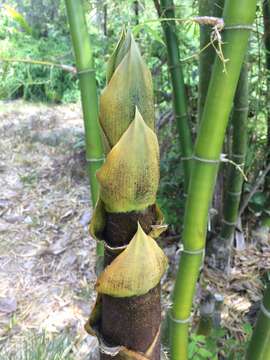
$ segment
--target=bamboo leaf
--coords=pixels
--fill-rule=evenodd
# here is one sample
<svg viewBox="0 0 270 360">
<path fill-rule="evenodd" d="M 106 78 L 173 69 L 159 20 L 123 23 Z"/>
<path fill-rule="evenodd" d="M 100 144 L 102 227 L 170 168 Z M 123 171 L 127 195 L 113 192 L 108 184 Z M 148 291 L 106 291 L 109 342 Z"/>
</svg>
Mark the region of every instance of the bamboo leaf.
<svg viewBox="0 0 270 360">
<path fill-rule="evenodd" d="M 137 108 L 135 118 L 119 141 L 113 148 L 108 155 L 104 164 L 97 173 L 97 177 L 100 184 L 100 199 L 104 202 L 106 211 L 111 212 L 125 212 L 137 210 L 142 210 L 155 203 L 159 180 L 159 150 L 157 137 L 149 127 L 148 128 Z"/>
<path fill-rule="evenodd" d="M 143 295 L 158 284 L 166 269 L 168 261 L 162 250 L 150 236 L 146 235 L 140 225 L 138 223 L 138 229 L 135 235 L 127 247 L 103 272 L 99 277 L 97 281 L 96 288 L 97 292 L 117 297 L 127 297 Z"/>
<path fill-rule="evenodd" d="M 32 29 L 22 14 L 21 14 L 16 10 L 12 7 L 6 4 L 3 5 L 8 15 L 21 26 L 21 27 L 28 35 L 32 35 L 33 34 L 33 30 Z"/>
</svg>

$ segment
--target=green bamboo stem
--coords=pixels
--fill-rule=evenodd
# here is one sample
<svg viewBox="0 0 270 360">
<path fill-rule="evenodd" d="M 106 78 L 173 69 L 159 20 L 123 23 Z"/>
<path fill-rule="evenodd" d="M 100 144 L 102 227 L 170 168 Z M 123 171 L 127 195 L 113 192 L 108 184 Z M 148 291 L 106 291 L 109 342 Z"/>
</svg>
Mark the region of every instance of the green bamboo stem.
<svg viewBox="0 0 270 360">
<path fill-rule="evenodd" d="M 191 160 L 190 160 L 192 153 L 192 140 L 189 125 L 189 121 L 187 101 L 186 91 L 184 81 L 182 69 L 180 61 L 178 39 L 176 26 L 174 21 L 163 21 L 162 25 L 164 32 L 167 50 L 168 61 L 168 65 L 171 77 L 173 93 L 173 102 L 176 122 L 178 130 L 182 157 L 184 159 L 183 163 L 184 173 L 185 187 L 187 190 L 191 171 Z M 175 18 L 174 4 L 173 0 L 160 0 L 160 7 L 158 7 L 156 2 L 157 11 L 160 12 L 160 17 L 172 19 Z"/>
<path fill-rule="evenodd" d="M 249 346 L 247 352 L 246 360 L 270 360 L 270 284 L 265 293 L 264 298 L 262 302 L 263 307 L 260 312 Z"/>
<path fill-rule="evenodd" d="M 211 46 L 205 47 L 209 44 L 211 35 L 212 29 L 209 25 L 200 25 L 200 48 L 201 50 L 205 48 L 200 54 L 199 61 L 199 70 L 198 109 L 198 118 L 201 119 L 205 103 L 213 65 L 215 58 L 215 49 Z M 224 0 L 199 0 L 199 16 L 206 16 L 221 17 L 224 5 Z"/>
<path fill-rule="evenodd" d="M 233 131 L 232 138 L 232 155 L 231 160 L 237 165 L 243 169 L 247 149 L 248 131 L 247 127 L 248 107 L 248 71 L 246 63 L 242 70 L 237 89 L 234 102 L 234 108 L 232 118 Z M 228 164 L 229 168 L 229 173 L 226 188 L 226 193 L 223 212 L 223 219 L 221 231 L 221 242 L 226 250 L 224 255 L 226 267 L 228 266 L 229 256 L 238 217 L 239 207 L 244 179 L 242 174 L 236 166 L 232 164 Z"/>
<path fill-rule="evenodd" d="M 248 42 L 250 27 L 255 17 L 256 5 L 256 0 L 226 0 L 223 17 L 226 26 L 223 37 L 223 50 L 225 58 L 230 60 L 226 63 L 226 73 L 220 59 L 216 58 L 209 87 L 208 93 L 194 152 L 194 162 L 192 170 L 186 207 L 184 223 L 183 241 L 184 249 L 181 258 L 173 296 L 173 306 L 171 316 L 171 360 L 186 360 L 188 352 L 188 327 L 196 284 L 202 261 L 206 234 L 209 205 L 212 199 L 219 162 L 226 129 L 231 108 Z"/>
<path fill-rule="evenodd" d="M 266 68 L 266 72 L 267 92 L 266 96 L 267 124 L 267 129 L 268 141 L 267 146 L 268 152 L 266 161 L 269 162 L 270 158 L 270 150 L 269 152 L 270 144 L 270 0 L 263 0 L 263 7 L 264 29 L 264 38 L 265 50 Z M 265 186 L 264 187 L 266 192 L 270 193 L 270 180 L 269 176 L 266 176 L 265 182 Z"/>
<path fill-rule="evenodd" d="M 95 74 L 93 56 L 86 24 L 82 2 L 81 0 L 65 0 L 68 18 L 78 74 L 81 94 L 81 98 L 83 113 L 85 133 L 86 153 L 88 175 L 90 180 L 92 205 L 95 206 L 98 196 L 99 186 L 96 177 L 96 172 L 103 163 L 104 160 L 103 149 L 98 121 L 98 101 Z"/>
<path fill-rule="evenodd" d="M 268 71 L 270 71 L 270 1 L 268 0 L 263 0 L 263 6 L 264 26 L 264 39 L 266 54 L 266 66 Z"/>
</svg>

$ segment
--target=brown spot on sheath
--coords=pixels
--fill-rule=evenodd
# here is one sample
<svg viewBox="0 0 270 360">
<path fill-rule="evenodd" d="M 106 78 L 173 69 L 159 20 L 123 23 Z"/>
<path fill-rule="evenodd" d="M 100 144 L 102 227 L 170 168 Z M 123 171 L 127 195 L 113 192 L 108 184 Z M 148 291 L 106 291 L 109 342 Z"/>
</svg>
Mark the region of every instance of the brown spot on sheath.
<svg viewBox="0 0 270 360">
<path fill-rule="evenodd" d="M 118 298 L 105 295 L 102 296 L 102 333 L 103 337 L 108 344 L 112 346 L 122 345 L 137 352 L 145 353 L 149 348 L 153 342 L 158 332 L 161 320 L 160 289 L 160 285 L 158 285 L 152 289 L 145 295 L 126 298 Z M 149 359 L 152 360 L 160 360 L 160 340 L 159 338 Z M 112 359 L 110 355 L 101 354 L 101 360 Z M 116 355 L 112 358 L 114 359 L 117 360 L 121 358 Z"/>
</svg>

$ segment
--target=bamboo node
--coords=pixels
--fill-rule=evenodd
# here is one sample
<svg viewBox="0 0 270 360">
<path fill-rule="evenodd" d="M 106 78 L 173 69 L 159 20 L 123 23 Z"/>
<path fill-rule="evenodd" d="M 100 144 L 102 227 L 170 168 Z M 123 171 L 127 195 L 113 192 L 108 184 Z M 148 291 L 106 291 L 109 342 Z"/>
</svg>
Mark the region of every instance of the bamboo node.
<svg viewBox="0 0 270 360">
<path fill-rule="evenodd" d="M 241 107 L 239 108 L 234 108 L 234 111 L 238 112 L 247 111 L 249 110 L 249 107 Z"/>
<path fill-rule="evenodd" d="M 172 65 L 168 65 L 168 69 L 173 70 L 177 68 L 181 68 L 181 64 L 180 63 L 178 64 Z"/>
<path fill-rule="evenodd" d="M 183 249 L 182 252 L 190 255 L 198 255 L 203 254 L 205 253 L 205 249 L 203 248 L 204 249 L 192 250 Z"/>
<path fill-rule="evenodd" d="M 182 244 L 179 248 L 178 252 L 182 252 L 187 254 L 194 255 L 204 254 L 205 252 L 205 248 L 198 249 L 194 250 L 185 249 L 183 245 Z"/>
<path fill-rule="evenodd" d="M 106 160 L 105 159 L 105 157 L 100 157 L 102 158 L 87 158 L 86 161 L 91 163 L 92 162 L 98 162 Z"/>
<path fill-rule="evenodd" d="M 221 160 L 222 159 L 209 159 L 198 157 L 200 156 L 193 155 L 192 159 L 198 161 L 206 163 L 214 164 L 218 164 Z"/>
<path fill-rule="evenodd" d="M 172 312 L 171 311 L 167 312 L 169 313 L 169 317 L 171 321 L 177 324 L 186 324 L 190 322 L 192 318 L 192 316 L 187 317 L 189 318 L 183 319 L 176 319 L 172 316 Z"/>
<path fill-rule="evenodd" d="M 179 115 L 175 115 L 175 118 L 180 119 L 188 116 L 188 115 L 186 112 L 185 114 Z"/>
<path fill-rule="evenodd" d="M 237 192 L 227 191 L 228 194 L 232 196 L 240 196 L 242 193 L 242 191 Z"/>
<path fill-rule="evenodd" d="M 232 157 L 241 159 L 245 158 L 245 155 L 243 154 L 232 154 Z"/>
<path fill-rule="evenodd" d="M 254 29 L 252 24 L 236 24 L 234 25 L 226 26 L 225 25 L 224 30 L 248 30 L 253 31 Z"/>
<path fill-rule="evenodd" d="M 187 156 L 189 157 L 181 157 L 181 160 L 184 161 L 188 161 L 193 159 L 193 157 L 191 156 Z"/>
<path fill-rule="evenodd" d="M 95 73 L 95 69 L 91 68 L 87 68 L 89 69 L 78 70 L 80 71 L 77 70 L 77 75 L 82 75 L 88 73 L 93 73 L 94 74 Z"/>
<path fill-rule="evenodd" d="M 226 220 L 223 218 L 222 221 L 223 223 L 229 226 L 236 226 L 237 224 L 237 222 L 230 222 Z"/>
<path fill-rule="evenodd" d="M 263 314 L 270 319 L 270 311 L 266 309 L 266 308 L 263 303 L 262 301 L 261 306 L 262 307 L 260 307 Z"/>
</svg>

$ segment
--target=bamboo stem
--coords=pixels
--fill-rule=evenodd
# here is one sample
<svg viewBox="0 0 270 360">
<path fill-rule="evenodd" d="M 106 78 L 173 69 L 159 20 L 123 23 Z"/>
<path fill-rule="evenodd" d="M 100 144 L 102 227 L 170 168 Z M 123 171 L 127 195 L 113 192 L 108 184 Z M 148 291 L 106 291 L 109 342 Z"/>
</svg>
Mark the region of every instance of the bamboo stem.
<svg viewBox="0 0 270 360">
<path fill-rule="evenodd" d="M 168 57 L 168 65 L 171 76 L 173 95 L 173 102 L 176 122 L 178 130 L 180 142 L 181 152 L 183 160 L 185 187 L 187 190 L 191 171 L 191 167 L 192 143 L 191 134 L 189 126 L 189 121 L 187 101 L 186 92 L 183 75 L 182 68 L 180 61 L 179 49 L 177 31 L 175 21 L 164 21 L 162 25 L 164 32 Z M 174 5 L 173 0 L 161 0 L 159 6 L 155 3 L 157 10 L 161 17 L 171 19 L 175 18 Z"/>
<path fill-rule="evenodd" d="M 211 35 L 212 29 L 209 25 L 200 25 L 200 48 L 205 50 L 200 52 L 199 63 L 199 85 L 198 94 L 199 92 L 198 101 L 198 118 L 200 119 L 202 115 L 205 103 L 213 65 L 215 58 L 215 50 L 213 46 L 206 46 L 209 44 Z M 199 16 L 206 16 L 221 17 L 224 5 L 224 0 L 199 0 Z"/>
<path fill-rule="evenodd" d="M 264 42 L 265 46 L 266 68 L 266 77 L 267 87 L 266 102 L 267 120 L 266 118 L 267 124 L 267 139 L 268 139 L 267 143 L 267 147 L 268 151 L 266 161 L 270 163 L 270 106 L 270 52 L 270 1 L 268 0 L 263 0 L 263 7 L 264 29 Z M 269 176 L 266 176 L 264 187 L 266 192 L 270 193 L 270 180 Z"/>
<path fill-rule="evenodd" d="M 244 165 L 247 147 L 248 133 L 247 125 L 248 109 L 248 72 L 247 65 L 244 64 L 238 84 L 234 102 L 234 108 L 232 118 L 233 131 L 232 138 L 232 161 L 243 169 Z M 222 270 L 229 269 L 229 264 L 230 252 L 239 212 L 239 207 L 244 179 L 242 175 L 235 165 L 231 164 L 228 164 L 229 169 L 229 173 L 226 188 L 226 194 L 223 212 L 223 219 L 221 231 L 221 240 L 222 244 L 225 249 L 224 257 L 224 267 Z"/>
<path fill-rule="evenodd" d="M 96 172 L 103 163 L 104 159 L 103 152 L 103 148 L 100 135 L 100 131 L 98 121 L 98 101 L 95 74 L 92 50 L 90 44 L 82 2 L 81 0 L 65 0 L 71 35 L 79 78 L 79 80 L 84 121 L 86 150 L 87 168 L 91 188 L 92 202 L 94 207 L 98 197 L 99 186 L 96 177 Z"/>
<path fill-rule="evenodd" d="M 260 313 L 248 348 L 246 360 L 270 360 L 270 345 L 269 347 L 270 341 L 270 284 L 265 293 Z"/>
<path fill-rule="evenodd" d="M 231 108 L 248 42 L 250 27 L 255 17 L 256 5 L 256 0 L 226 0 L 224 12 L 225 29 L 223 39 L 223 51 L 225 59 L 229 59 L 226 65 L 226 72 L 220 59 L 216 58 L 208 91 L 206 102 L 194 151 L 194 162 L 189 186 L 189 190 L 185 213 L 183 239 L 184 250 L 182 254 L 174 291 L 171 327 L 171 360 L 186 360 L 188 355 L 188 323 L 191 315 L 192 303 L 198 276 L 202 261 L 206 234 L 209 205 L 212 199 L 219 162 L 226 129 Z"/>
</svg>

